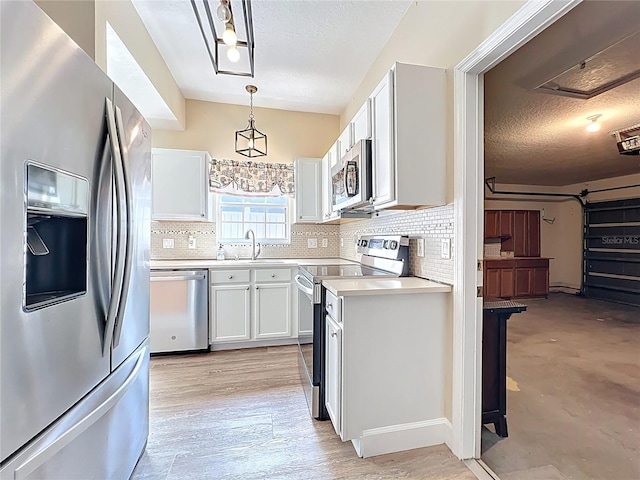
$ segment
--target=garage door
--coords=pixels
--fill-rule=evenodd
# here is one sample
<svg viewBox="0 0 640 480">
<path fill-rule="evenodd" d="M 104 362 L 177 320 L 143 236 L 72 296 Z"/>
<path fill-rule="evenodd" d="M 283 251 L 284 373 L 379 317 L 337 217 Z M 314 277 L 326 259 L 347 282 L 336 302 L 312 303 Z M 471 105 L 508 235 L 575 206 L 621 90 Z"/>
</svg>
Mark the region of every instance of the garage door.
<svg viewBox="0 0 640 480">
<path fill-rule="evenodd" d="M 584 244 L 584 265 L 583 291 L 585 296 L 636 305 L 640 305 L 640 198 L 624 200 L 592 203 L 587 203 L 585 207 Z"/>
</svg>

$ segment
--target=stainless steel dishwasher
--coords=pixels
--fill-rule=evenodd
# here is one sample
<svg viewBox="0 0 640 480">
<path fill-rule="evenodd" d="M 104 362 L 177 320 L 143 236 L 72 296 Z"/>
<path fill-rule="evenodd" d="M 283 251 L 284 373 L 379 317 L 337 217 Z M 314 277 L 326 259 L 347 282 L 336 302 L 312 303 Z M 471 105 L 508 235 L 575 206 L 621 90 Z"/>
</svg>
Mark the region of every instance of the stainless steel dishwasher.
<svg viewBox="0 0 640 480">
<path fill-rule="evenodd" d="M 150 347 L 151 353 L 160 353 L 208 349 L 208 272 L 204 270 L 156 270 L 151 272 L 150 305 Z"/>
</svg>

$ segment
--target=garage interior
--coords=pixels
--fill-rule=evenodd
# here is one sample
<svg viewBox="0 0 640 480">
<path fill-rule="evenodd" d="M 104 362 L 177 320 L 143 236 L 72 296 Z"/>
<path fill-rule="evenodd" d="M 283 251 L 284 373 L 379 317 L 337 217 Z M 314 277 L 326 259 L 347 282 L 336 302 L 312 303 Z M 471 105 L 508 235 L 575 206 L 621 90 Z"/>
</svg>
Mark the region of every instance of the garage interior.
<svg viewBox="0 0 640 480">
<path fill-rule="evenodd" d="M 482 460 L 491 474 L 503 480 L 640 479 L 640 255 L 640 154 L 621 150 L 639 142 L 640 129 L 640 2 L 583 2 L 485 74 L 485 298 L 496 296 L 526 305 L 526 311 L 512 315 L 506 323 L 506 412 L 508 436 L 499 436 L 491 423 L 482 428 Z M 502 265 L 501 270 L 487 276 L 487 266 Z M 515 240 L 518 229 L 528 233 L 520 244 Z"/>
</svg>

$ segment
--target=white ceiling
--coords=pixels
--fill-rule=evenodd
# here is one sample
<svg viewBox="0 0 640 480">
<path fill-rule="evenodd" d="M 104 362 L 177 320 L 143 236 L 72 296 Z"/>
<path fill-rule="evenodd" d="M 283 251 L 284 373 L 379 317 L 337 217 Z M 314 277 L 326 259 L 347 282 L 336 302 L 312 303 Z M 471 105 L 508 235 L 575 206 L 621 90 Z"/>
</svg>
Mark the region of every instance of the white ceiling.
<svg viewBox="0 0 640 480">
<path fill-rule="evenodd" d="M 335 114 L 341 113 L 411 3 L 407 0 L 251 0 L 255 38 L 255 78 L 215 74 L 206 50 L 190 0 L 133 0 L 134 5 L 183 94 L 185 98 L 234 104 L 247 105 L 249 100 L 244 85 L 254 84 L 259 88 L 253 99 L 256 106 L 288 110 Z M 235 18 L 241 17 L 242 8 L 239 0 L 231 0 Z M 219 1 L 209 0 L 214 13 Z"/>
<path fill-rule="evenodd" d="M 615 141 L 609 132 L 640 123 L 640 78 L 589 99 L 572 98 L 534 91 L 537 86 L 591 57 L 596 53 L 640 30 L 640 2 L 616 1 L 587 1 L 580 4 L 491 70 L 485 76 L 485 177 L 495 177 L 498 183 L 541 185 L 566 185 L 631 174 L 640 173 L 640 156 L 619 155 Z M 612 61 L 603 63 L 604 74 L 595 72 L 597 76 L 610 78 L 613 71 L 627 72 L 640 68 L 640 36 L 635 34 L 625 55 L 612 56 Z M 589 122 L 586 117 L 600 113 L 601 130 L 593 133 L 584 130 Z"/>
</svg>

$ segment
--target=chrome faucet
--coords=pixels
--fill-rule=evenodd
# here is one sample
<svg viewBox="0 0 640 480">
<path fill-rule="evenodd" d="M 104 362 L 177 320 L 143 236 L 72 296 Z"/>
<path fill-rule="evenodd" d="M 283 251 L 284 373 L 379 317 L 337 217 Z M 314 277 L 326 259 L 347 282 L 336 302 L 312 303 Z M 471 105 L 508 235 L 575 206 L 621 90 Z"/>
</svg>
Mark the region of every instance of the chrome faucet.
<svg viewBox="0 0 640 480">
<path fill-rule="evenodd" d="M 252 249 L 251 260 L 256 260 L 259 255 L 260 255 L 261 251 L 261 247 L 260 243 L 257 243 L 258 249 L 257 254 L 256 251 L 256 245 L 255 234 L 253 230 L 249 229 L 245 234 L 245 239 L 250 239 L 251 237 L 252 243 Z"/>
</svg>

